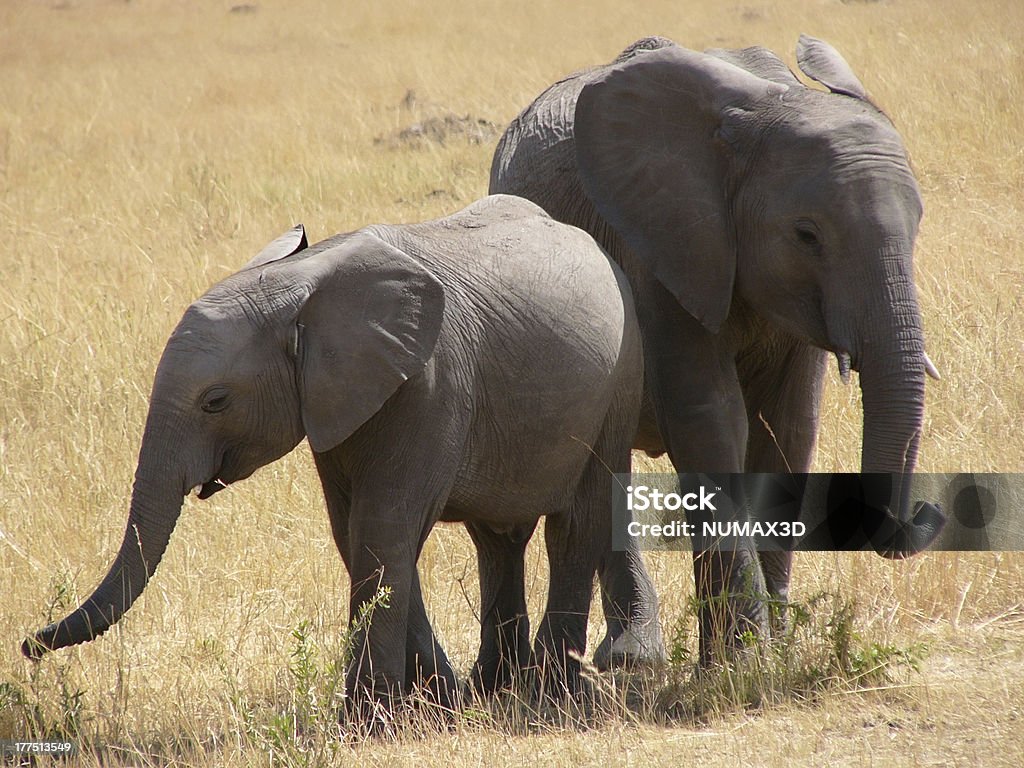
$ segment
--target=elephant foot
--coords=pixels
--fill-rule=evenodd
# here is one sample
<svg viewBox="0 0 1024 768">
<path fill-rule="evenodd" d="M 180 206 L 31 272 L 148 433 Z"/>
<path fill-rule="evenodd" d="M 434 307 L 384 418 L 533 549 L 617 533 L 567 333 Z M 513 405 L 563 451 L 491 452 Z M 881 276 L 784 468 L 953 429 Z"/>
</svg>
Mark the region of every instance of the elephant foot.
<svg viewBox="0 0 1024 768">
<path fill-rule="evenodd" d="M 536 666 L 529 637 L 529 626 L 524 614 L 512 621 L 495 623 L 496 629 L 486 629 L 482 633 L 481 647 L 467 682 L 467 693 L 474 693 L 478 695 L 492 695 L 501 690 L 513 688 L 521 681 L 524 670 Z"/>
<path fill-rule="evenodd" d="M 592 683 L 582 675 L 582 666 L 577 660 L 569 658 L 563 662 L 552 658 L 534 668 L 533 693 L 536 700 L 541 703 L 551 705 L 561 711 L 566 711 L 573 715 L 584 714 L 591 710 L 595 699 L 595 692 Z"/>
<path fill-rule="evenodd" d="M 347 696 L 341 719 L 341 724 L 344 731 L 357 736 L 390 740 L 397 740 L 399 730 L 395 715 L 396 705 L 402 698 L 388 696 L 374 695 L 367 691 L 353 693 Z"/>
<path fill-rule="evenodd" d="M 699 662 L 703 665 L 713 665 L 716 660 L 725 661 L 744 648 L 759 646 L 770 637 L 770 595 L 766 587 L 764 575 L 756 552 L 751 547 L 729 551 L 707 550 L 693 557 L 697 600 L 697 614 L 699 630 Z"/>
<path fill-rule="evenodd" d="M 659 623 L 655 620 L 644 624 L 636 624 L 626 627 L 618 627 L 618 634 L 614 637 L 610 628 L 594 653 L 593 664 L 601 672 L 619 668 L 627 669 L 641 666 L 652 666 L 665 662 L 666 654 Z"/>
<path fill-rule="evenodd" d="M 784 598 L 773 597 L 770 604 L 768 613 L 769 617 L 768 625 L 769 637 L 774 640 L 778 640 L 787 636 L 791 627 L 791 621 L 788 600 Z"/>
<path fill-rule="evenodd" d="M 444 722 L 452 708 L 444 706 L 451 703 L 450 692 L 454 692 L 454 674 L 449 680 L 443 676 L 421 676 L 415 685 L 402 684 L 396 677 L 379 672 L 354 676 L 351 670 L 346 685 L 346 697 L 340 720 L 344 731 L 355 736 L 393 740 L 400 736 L 404 724 L 412 720 L 423 722 L 422 714 L 428 710 L 438 713 L 437 722 Z"/>
<path fill-rule="evenodd" d="M 514 689 L 521 680 L 525 670 L 533 667 L 534 663 L 528 658 L 521 663 L 512 661 L 506 658 L 492 658 L 490 659 L 478 659 L 473 667 L 466 685 L 466 691 L 467 695 L 475 694 L 485 696 L 493 695 L 503 690 Z"/>
<path fill-rule="evenodd" d="M 533 691 L 537 701 L 555 706 L 560 711 L 567 712 L 575 716 L 590 711 L 594 702 L 595 692 L 592 683 L 582 675 L 582 664 L 577 655 L 569 645 L 555 642 L 554 638 L 538 635 L 534 650 L 536 665 L 534 666 Z"/>
<path fill-rule="evenodd" d="M 406 667 L 406 685 L 403 689 L 403 700 L 414 709 L 421 720 L 424 716 L 440 725 L 447 725 L 461 708 L 462 703 L 459 686 L 454 670 L 443 650 L 430 633 L 426 638 L 426 642 L 421 642 L 422 649 L 408 652 Z"/>
<path fill-rule="evenodd" d="M 357 690 L 347 695 L 345 704 L 338 717 L 343 731 L 358 738 L 362 737 L 386 740 L 397 740 L 409 723 L 415 723 L 419 727 L 427 725 L 442 731 L 450 730 L 455 727 L 458 715 L 462 710 L 463 698 L 453 679 L 434 678 L 422 680 L 403 694 L 393 693 L 389 694 L 365 689 Z"/>
<path fill-rule="evenodd" d="M 421 678 L 413 687 L 406 699 L 415 707 L 419 714 L 424 715 L 442 725 L 447 725 L 454 722 L 454 716 L 462 709 L 462 699 L 458 685 L 454 675 L 450 676 L 435 675 L 428 678 Z"/>
<path fill-rule="evenodd" d="M 938 505 L 919 501 L 909 522 L 902 522 L 888 509 L 877 513 L 874 519 L 869 521 L 871 533 L 870 540 L 873 547 L 878 554 L 891 559 L 903 559 L 919 553 L 928 548 L 940 534 L 947 520 L 946 516 Z"/>
<path fill-rule="evenodd" d="M 736 596 L 729 600 L 722 597 L 714 598 L 704 604 L 699 611 L 700 632 L 698 657 L 700 666 L 713 667 L 720 663 L 729 663 L 762 647 L 772 636 L 772 624 L 768 602 L 748 596 Z"/>
</svg>

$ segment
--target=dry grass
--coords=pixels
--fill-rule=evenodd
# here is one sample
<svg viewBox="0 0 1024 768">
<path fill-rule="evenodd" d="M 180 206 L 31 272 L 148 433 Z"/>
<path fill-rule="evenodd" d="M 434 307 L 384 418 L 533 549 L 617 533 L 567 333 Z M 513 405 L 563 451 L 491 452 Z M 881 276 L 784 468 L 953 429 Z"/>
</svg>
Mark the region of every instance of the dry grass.
<svg viewBox="0 0 1024 768">
<path fill-rule="evenodd" d="M 695 47 L 764 44 L 788 56 L 801 30 L 829 39 L 846 57 L 905 134 L 927 202 L 916 262 L 930 350 L 945 378 L 930 388 L 922 461 L 924 470 L 1022 471 L 1024 443 L 1017 431 L 1024 408 L 1024 244 L 1024 14 L 1017 0 L 741 3 L 520 2 L 257 3 L 254 13 L 230 12 L 231 3 L 51 1 L 0 5 L 0 492 L 0 738 L 24 736 L 26 706 L 38 704 L 51 721 L 75 710 L 99 756 L 84 755 L 81 764 L 159 764 L 192 742 L 202 751 L 177 758 L 178 764 L 269 765 L 265 742 L 246 738 L 245 704 L 265 721 L 296 691 L 292 631 L 304 623 L 322 662 L 344 628 L 348 582 L 329 535 L 315 474 L 305 447 L 210 503 L 188 502 L 164 563 L 143 599 L 104 640 L 56 654 L 33 671 L 16 647 L 58 598 L 74 604 L 95 586 L 120 541 L 152 372 L 165 339 L 189 301 L 300 219 L 315 239 L 376 221 L 411 221 L 447 213 L 484 194 L 493 142 L 488 126 L 501 127 L 545 85 L 573 69 L 609 59 L 634 38 L 657 32 Z M 795 765 L 1024 765 L 1023 555 L 981 553 L 931 555 L 897 565 L 867 556 L 821 554 L 799 558 L 795 584 L 799 600 L 826 591 L 859 599 L 854 629 L 871 643 L 906 648 L 929 644 L 921 670 L 875 690 L 833 692 L 804 701 L 791 697 L 755 712 L 736 706 L 663 724 L 654 709 L 612 716 L 586 731 L 548 725 L 527 736 L 507 724 L 461 722 L 451 734 L 407 734 L 396 743 L 338 744 L 332 761 L 436 765 L 450 763 L 668 763 Z M 462 530 L 448 527 L 431 536 L 421 565 L 429 609 L 454 663 L 464 671 L 476 651 L 475 566 Z M 857 389 L 843 389 L 834 375 L 829 380 L 817 468 L 848 471 L 857 467 L 860 420 Z M 692 584 L 687 559 L 667 552 L 649 559 L 670 634 L 684 621 Z M 546 589 L 542 553 L 533 547 L 528 587 L 536 610 Z M 276 751 L 277 762 L 318 764 L 326 755 Z M 677 632 L 682 649 L 693 648 L 692 626 Z M 415 123 L 426 127 L 418 138 L 400 134 Z M 449 126 L 442 143 L 428 129 Z"/>
</svg>

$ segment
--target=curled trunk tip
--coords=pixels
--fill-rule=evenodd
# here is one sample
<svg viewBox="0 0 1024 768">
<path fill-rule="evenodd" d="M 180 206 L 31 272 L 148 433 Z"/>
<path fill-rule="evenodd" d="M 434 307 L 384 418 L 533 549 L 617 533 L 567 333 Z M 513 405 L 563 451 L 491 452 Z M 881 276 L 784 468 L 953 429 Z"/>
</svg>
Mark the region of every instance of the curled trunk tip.
<svg viewBox="0 0 1024 768">
<path fill-rule="evenodd" d="M 85 604 L 63 619 L 48 625 L 23 641 L 21 648 L 23 655 L 34 661 L 38 661 L 49 651 L 91 640 L 103 634 L 112 624 L 114 620 L 105 616 L 95 605 Z M 94 620 L 97 615 L 102 617 L 98 624 L 94 624 Z"/>
</svg>

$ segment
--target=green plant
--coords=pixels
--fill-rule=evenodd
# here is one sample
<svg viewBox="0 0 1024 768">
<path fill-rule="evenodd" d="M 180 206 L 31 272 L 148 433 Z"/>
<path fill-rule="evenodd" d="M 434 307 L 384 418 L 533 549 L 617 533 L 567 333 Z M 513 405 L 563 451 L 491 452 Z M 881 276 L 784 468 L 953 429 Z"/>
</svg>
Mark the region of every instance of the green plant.
<svg viewBox="0 0 1024 768">
<path fill-rule="evenodd" d="M 71 661 L 64 657 L 30 665 L 27 677 L 21 681 L 9 679 L 0 683 L 0 710 L 12 713 L 10 732 L 37 740 L 79 740 L 83 732 L 86 691 L 75 678 Z M 64 615 L 75 603 L 70 573 L 60 572 L 51 582 L 49 599 L 45 611 L 45 623 L 49 623 L 57 616 Z"/>
<path fill-rule="evenodd" d="M 781 702 L 809 700 L 828 690 L 853 690 L 892 685 L 898 674 L 918 671 L 927 649 L 923 643 L 903 646 L 885 640 L 865 637 L 857 628 L 856 602 L 830 592 L 818 592 L 803 602 L 793 602 L 779 617 L 785 630 L 771 641 L 762 641 L 749 632 L 741 636 L 740 650 L 731 652 L 726 663 L 696 669 L 680 641 L 686 636 L 682 628 L 696 617 L 697 603 L 692 601 L 687 615 L 681 618 L 672 637 L 666 685 L 658 695 L 656 710 L 668 719 L 689 718 L 700 720 L 717 713 Z"/>
<path fill-rule="evenodd" d="M 376 611 L 389 608 L 391 589 L 382 586 L 368 602 L 364 603 L 336 644 L 325 647 L 317 642 L 314 623 L 306 619 L 300 620 L 290 633 L 291 645 L 284 694 L 264 703 L 256 702 L 238 682 L 238 675 L 229 668 L 219 643 L 212 641 L 202 643 L 203 650 L 215 654 L 228 689 L 228 705 L 239 724 L 239 736 L 268 756 L 272 765 L 291 766 L 318 765 L 330 760 L 344 742 L 341 721 L 345 704 L 345 673 L 353 657 L 355 636 L 368 628 Z"/>
</svg>

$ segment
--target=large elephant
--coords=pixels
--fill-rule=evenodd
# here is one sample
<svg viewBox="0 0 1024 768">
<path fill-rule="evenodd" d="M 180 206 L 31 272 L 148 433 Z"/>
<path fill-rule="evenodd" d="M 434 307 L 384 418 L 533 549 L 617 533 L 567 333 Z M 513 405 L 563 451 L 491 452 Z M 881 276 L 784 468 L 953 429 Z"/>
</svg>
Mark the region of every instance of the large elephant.
<svg viewBox="0 0 1024 768">
<path fill-rule="evenodd" d="M 763 48 L 693 52 L 662 38 L 647 38 L 632 45 L 611 64 L 572 75 L 547 89 L 511 123 L 496 147 L 489 190 L 531 198 L 557 219 L 587 229 L 625 270 L 633 291 L 645 346 L 645 403 L 635 447 L 668 454 L 679 472 L 807 472 L 812 460 L 827 353 L 835 354 L 843 380 L 859 370 L 863 401 L 862 472 L 911 473 L 917 459 L 924 412 L 924 378 L 935 370 L 926 356 L 911 261 L 923 203 L 900 136 L 837 51 L 823 41 L 801 36 L 797 52 L 800 69 L 829 90 L 806 87 L 774 54 Z M 735 643 L 745 631 L 770 632 L 771 618 L 762 594 L 786 604 L 792 559 L 788 553 L 755 553 L 751 545 L 728 555 L 712 549 L 697 553 L 694 572 L 700 603 L 700 659 L 709 660 L 715 635 Z M 899 480 L 892 498 L 884 499 L 891 534 L 879 548 L 896 557 L 919 551 L 931 541 L 945 519 L 935 505 L 912 505 Z M 602 585 L 637 565 L 622 558 L 608 561 Z"/>
<path fill-rule="evenodd" d="M 190 489 L 206 498 L 289 452 L 307 436 L 320 475 L 335 540 L 351 577 L 351 618 L 384 587 L 390 589 L 389 606 L 375 609 L 368 626 L 358 630 L 347 685 L 357 702 L 387 704 L 416 684 L 449 705 L 456 678 L 425 613 L 416 566 L 422 545 L 436 521 L 463 521 L 480 550 L 483 627 L 474 680 L 485 690 L 501 683 L 504 663 L 529 659 L 521 549 L 543 515 L 551 585 L 534 649 L 539 664 L 555 671 L 559 687 L 579 684 L 578 654 L 583 654 L 595 571 L 611 543 L 612 472 L 629 471 L 630 445 L 640 409 L 642 354 L 638 327 L 626 278 L 586 233 L 554 221 L 532 202 L 495 195 L 445 219 L 415 225 L 373 226 L 308 246 L 301 226 L 281 236 L 234 275 L 217 284 L 189 308 L 170 338 L 157 368 L 123 544 L 107 576 L 80 608 L 26 640 L 22 650 L 31 657 L 98 637 L 131 606 L 155 572 Z M 653 600 L 651 584 L 644 573 L 625 588 L 644 592 L 620 597 L 624 602 Z"/>
</svg>

